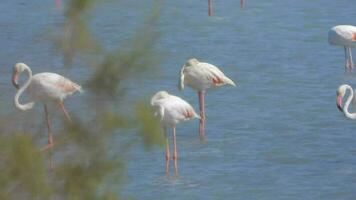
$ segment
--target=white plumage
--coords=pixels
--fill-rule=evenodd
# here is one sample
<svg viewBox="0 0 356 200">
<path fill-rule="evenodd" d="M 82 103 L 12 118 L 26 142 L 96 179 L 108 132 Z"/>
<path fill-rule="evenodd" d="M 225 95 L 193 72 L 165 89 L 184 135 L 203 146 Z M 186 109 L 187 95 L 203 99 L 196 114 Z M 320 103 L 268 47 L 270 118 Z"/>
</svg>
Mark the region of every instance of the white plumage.
<svg viewBox="0 0 356 200">
<path fill-rule="evenodd" d="M 176 96 L 172 95 L 165 91 L 158 91 L 151 99 L 151 106 L 154 108 L 156 117 L 159 117 L 161 123 L 164 128 L 165 135 L 166 139 L 166 174 L 168 177 L 169 171 L 169 162 L 170 158 L 168 137 L 166 132 L 167 127 L 173 127 L 173 137 L 174 151 L 173 155 L 175 174 L 176 176 L 178 173 L 177 159 L 176 134 L 176 128 L 175 130 L 176 125 L 182 122 L 192 119 L 196 118 L 200 118 L 195 111 L 191 105 L 182 99 Z"/>
<path fill-rule="evenodd" d="M 352 47 L 356 47 L 356 28 L 355 26 L 347 25 L 339 25 L 330 29 L 328 34 L 328 38 L 329 44 L 339 46 L 343 46 L 345 51 L 345 68 L 351 70 L 354 68 L 354 65 L 352 57 L 352 53 L 351 49 Z"/>
<path fill-rule="evenodd" d="M 236 86 L 234 82 L 225 75 L 220 69 L 213 65 L 208 63 L 200 62 L 197 59 L 193 58 L 188 60 L 186 64 L 181 68 L 180 74 L 180 78 L 179 89 L 183 90 L 185 85 L 189 86 L 198 91 L 203 91 L 207 89 L 212 87 L 216 87 L 228 84 Z"/>
<path fill-rule="evenodd" d="M 355 26 L 347 25 L 337 25 L 329 30 L 328 40 L 331 45 L 341 46 L 345 46 L 356 47 L 356 35 L 355 37 L 356 32 L 356 28 Z"/>
<path fill-rule="evenodd" d="M 200 118 L 196 113 L 192 106 L 188 103 L 179 97 L 173 95 L 167 94 L 169 93 L 165 91 L 162 91 L 158 92 L 153 96 L 151 100 L 151 104 L 156 110 L 155 116 L 156 114 L 161 120 L 162 125 L 164 126 L 175 127 L 178 123 L 183 122 L 189 120 L 193 118 Z"/>
</svg>

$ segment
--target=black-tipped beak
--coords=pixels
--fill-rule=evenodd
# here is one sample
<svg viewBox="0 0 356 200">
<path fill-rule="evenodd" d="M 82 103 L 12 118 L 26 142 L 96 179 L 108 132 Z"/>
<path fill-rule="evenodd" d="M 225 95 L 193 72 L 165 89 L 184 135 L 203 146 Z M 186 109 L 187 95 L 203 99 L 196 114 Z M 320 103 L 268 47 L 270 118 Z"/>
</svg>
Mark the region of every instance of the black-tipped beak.
<svg viewBox="0 0 356 200">
<path fill-rule="evenodd" d="M 13 86 L 17 89 L 19 89 L 18 78 L 18 73 L 16 72 L 14 72 L 12 78 L 12 82 Z"/>
<path fill-rule="evenodd" d="M 343 112 L 342 103 L 342 97 L 338 95 L 336 100 L 337 106 L 338 109 L 342 112 Z"/>
</svg>

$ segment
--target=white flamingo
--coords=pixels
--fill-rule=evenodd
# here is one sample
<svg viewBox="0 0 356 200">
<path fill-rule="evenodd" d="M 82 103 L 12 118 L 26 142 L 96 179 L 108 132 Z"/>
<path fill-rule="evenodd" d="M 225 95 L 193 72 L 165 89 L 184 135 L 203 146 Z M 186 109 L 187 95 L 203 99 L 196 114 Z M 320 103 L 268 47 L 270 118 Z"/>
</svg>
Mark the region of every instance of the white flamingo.
<svg viewBox="0 0 356 200">
<path fill-rule="evenodd" d="M 339 25 L 334 27 L 329 30 L 328 39 L 329 43 L 332 45 L 342 46 L 344 47 L 345 55 L 345 69 L 347 69 L 351 72 L 354 67 L 354 65 L 352 57 L 352 53 L 351 49 L 352 47 L 356 47 L 356 28 L 355 26 L 347 25 Z"/>
<path fill-rule="evenodd" d="M 348 84 L 344 84 L 340 86 L 337 91 L 337 99 L 336 97 L 337 105 L 338 109 L 342 112 L 343 112 L 346 117 L 352 119 L 356 119 L 356 113 L 350 113 L 348 110 L 349 106 L 351 102 L 354 98 L 354 92 L 351 86 L 347 85 Z M 346 90 L 349 90 L 349 95 L 346 101 L 344 106 L 342 106 L 343 98 L 345 96 L 346 92 Z"/>
<path fill-rule="evenodd" d="M 18 90 L 16 94 L 14 99 L 15 107 L 23 111 L 29 110 L 34 107 L 35 102 L 39 102 L 43 103 L 45 115 L 46 122 L 48 130 L 48 145 L 42 150 L 46 150 L 53 147 L 53 137 L 51 131 L 51 127 L 50 120 L 48 116 L 48 112 L 47 105 L 48 102 L 57 102 L 64 114 L 67 119 L 71 121 L 69 114 L 65 108 L 63 102 L 66 96 L 78 91 L 82 92 L 81 86 L 58 74 L 45 72 L 36 74 L 32 76 L 32 71 L 26 64 L 22 63 L 16 63 L 13 69 L 12 83 Z M 28 89 L 29 95 L 31 102 L 24 104 L 19 103 L 19 98 L 26 89 Z M 19 89 L 18 79 L 20 75 L 24 71 L 28 74 L 28 79 L 23 86 Z"/>
<path fill-rule="evenodd" d="M 175 176 L 179 175 L 178 174 L 178 167 L 177 163 L 178 157 L 176 143 L 176 125 L 182 122 L 195 118 L 200 118 L 195 111 L 191 105 L 182 99 L 176 96 L 172 95 L 165 91 L 158 91 L 151 99 L 151 105 L 155 111 L 155 116 L 158 116 L 163 127 L 164 131 L 165 139 L 165 143 L 166 175 L 169 176 L 169 163 L 170 159 L 169 144 L 167 133 L 167 128 L 172 126 L 173 130 L 173 141 L 174 149 L 173 156 Z"/>
<path fill-rule="evenodd" d="M 206 90 L 212 87 L 217 87 L 222 86 L 227 84 L 229 85 L 236 86 L 234 82 L 230 79 L 221 71 L 217 67 L 213 65 L 208 63 L 200 62 L 194 58 L 190 58 L 182 68 L 180 72 L 180 78 L 178 86 L 181 91 L 186 84 L 198 92 L 200 108 L 200 115 L 199 134 L 202 139 L 205 135 L 205 101 L 204 96 Z"/>
</svg>

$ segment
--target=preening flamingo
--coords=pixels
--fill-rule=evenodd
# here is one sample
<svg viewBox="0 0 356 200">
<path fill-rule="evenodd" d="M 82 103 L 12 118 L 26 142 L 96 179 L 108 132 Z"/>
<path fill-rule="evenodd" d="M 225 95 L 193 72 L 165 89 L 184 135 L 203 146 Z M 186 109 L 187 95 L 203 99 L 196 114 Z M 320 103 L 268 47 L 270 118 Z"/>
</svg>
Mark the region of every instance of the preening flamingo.
<svg viewBox="0 0 356 200">
<path fill-rule="evenodd" d="M 351 86 L 347 85 L 348 84 L 344 84 L 340 86 L 337 91 L 337 96 L 336 100 L 338 109 L 342 112 L 343 112 L 346 117 L 352 119 L 356 119 L 356 113 L 350 113 L 348 110 L 350 104 L 354 97 L 354 92 Z M 349 95 L 346 101 L 344 106 L 342 106 L 343 98 L 345 96 L 346 90 L 349 90 Z"/>
<path fill-rule="evenodd" d="M 352 57 L 352 53 L 351 49 L 352 47 L 356 47 L 356 28 L 355 26 L 347 25 L 340 25 L 333 27 L 329 32 L 328 36 L 328 40 L 331 45 L 343 46 L 344 47 L 345 55 L 345 69 L 352 71 L 354 67 L 354 65 Z"/>
<path fill-rule="evenodd" d="M 221 71 L 215 66 L 211 64 L 198 61 L 196 58 L 190 58 L 186 63 L 181 69 L 180 74 L 180 78 L 178 86 L 180 90 L 184 89 L 184 86 L 187 85 L 194 89 L 198 91 L 199 100 L 200 108 L 200 115 L 199 134 L 202 139 L 205 135 L 205 103 L 204 96 L 206 90 L 212 87 L 217 87 L 222 86 L 227 84 L 229 85 L 236 86 L 234 82 L 230 79 Z"/>
<path fill-rule="evenodd" d="M 151 105 L 155 111 L 155 116 L 159 117 L 162 126 L 163 126 L 165 138 L 165 150 L 166 168 L 165 168 L 167 177 L 169 174 L 169 164 L 170 158 L 169 143 L 167 133 L 167 128 L 172 126 L 173 130 L 173 140 L 174 150 L 173 154 L 174 166 L 175 175 L 178 176 L 178 166 L 177 164 L 178 156 L 176 144 L 176 125 L 182 122 L 195 118 L 200 118 L 195 111 L 191 105 L 182 99 L 176 96 L 172 95 L 165 91 L 158 91 L 151 99 Z"/>
<path fill-rule="evenodd" d="M 32 76 L 32 71 L 26 64 L 22 63 L 16 63 L 13 69 L 12 83 L 18 90 L 16 94 L 14 99 L 15 107 L 23 111 L 29 110 L 34 107 L 35 102 L 39 102 L 43 103 L 45 115 L 46 123 L 48 130 L 48 145 L 43 148 L 43 151 L 53 147 L 53 136 L 52 136 L 50 120 L 48 115 L 47 102 L 57 102 L 64 114 L 67 119 L 71 121 L 69 114 L 65 108 L 63 102 L 66 96 L 78 91 L 82 92 L 81 86 L 58 74 L 45 72 L 36 74 Z M 19 103 L 19 98 L 26 89 L 28 89 L 30 101 L 29 103 L 23 104 Z M 20 74 L 25 71 L 27 73 L 28 79 L 23 86 L 19 87 L 18 80 Z"/>
</svg>

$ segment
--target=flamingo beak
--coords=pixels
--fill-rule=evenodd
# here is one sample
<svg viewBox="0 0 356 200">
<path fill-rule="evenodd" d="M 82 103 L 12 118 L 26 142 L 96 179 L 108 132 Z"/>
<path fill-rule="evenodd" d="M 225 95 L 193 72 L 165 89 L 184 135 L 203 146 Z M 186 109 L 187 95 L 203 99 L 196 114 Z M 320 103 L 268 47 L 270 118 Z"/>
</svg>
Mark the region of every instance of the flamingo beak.
<svg viewBox="0 0 356 200">
<path fill-rule="evenodd" d="M 19 89 L 18 79 L 19 75 L 20 74 L 16 71 L 14 71 L 12 78 L 12 83 L 16 89 Z"/>
<path fill-rule="evenodd" d="M 338 95 L 336 100 L 337 106 L 338 109 L 342 112 L 343 111 L 342 104 L 342 96 L 340 95 Z"/>
</svg>

